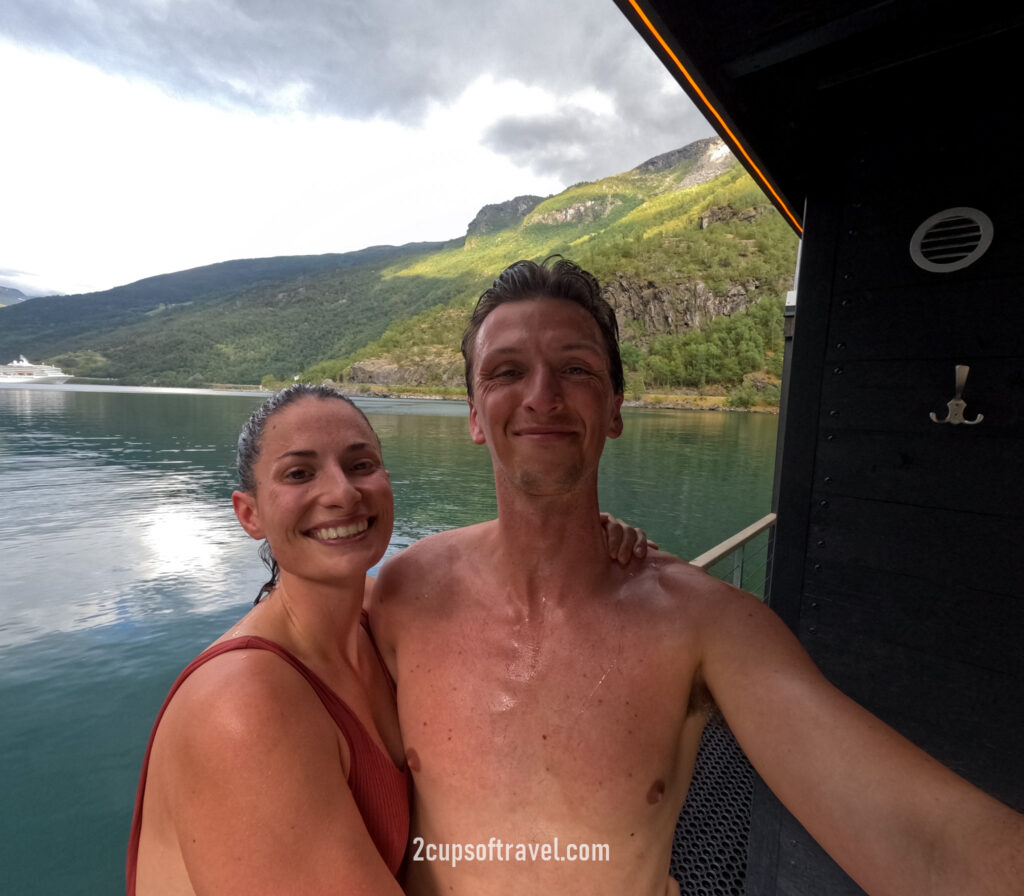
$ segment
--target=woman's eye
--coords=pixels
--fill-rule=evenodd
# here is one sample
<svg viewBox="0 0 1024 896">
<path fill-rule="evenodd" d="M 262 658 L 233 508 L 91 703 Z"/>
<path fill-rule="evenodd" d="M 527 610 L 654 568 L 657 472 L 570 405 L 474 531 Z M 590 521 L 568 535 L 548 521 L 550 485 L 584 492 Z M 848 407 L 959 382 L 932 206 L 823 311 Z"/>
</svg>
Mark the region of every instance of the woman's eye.
<svg viewBox="0 0 1024 896">
<path fill-rule="evenodd" d="M 309 471 L 302 469 L 294 469 L 286 472 L 283 478 L 288 481 L 303 481 L 310 475 Z"/>
</svg>

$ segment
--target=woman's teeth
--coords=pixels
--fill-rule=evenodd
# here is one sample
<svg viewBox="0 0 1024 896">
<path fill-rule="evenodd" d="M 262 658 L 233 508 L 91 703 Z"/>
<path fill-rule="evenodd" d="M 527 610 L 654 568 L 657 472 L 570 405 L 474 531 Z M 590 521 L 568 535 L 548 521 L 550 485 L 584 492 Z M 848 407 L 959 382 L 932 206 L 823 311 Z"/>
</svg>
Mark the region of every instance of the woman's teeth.
<svg viewBox="0 0 1024 896">
<path fill-rule="evenodd" d="M 364 520 L 359 522 L 348 525 L 318 529 L 313 532 L 314 537 L 320 540 L 331 540 L 339 538 L 351 537 L 365 531 L 368 527 L 368 521 Z"/>
</svg>

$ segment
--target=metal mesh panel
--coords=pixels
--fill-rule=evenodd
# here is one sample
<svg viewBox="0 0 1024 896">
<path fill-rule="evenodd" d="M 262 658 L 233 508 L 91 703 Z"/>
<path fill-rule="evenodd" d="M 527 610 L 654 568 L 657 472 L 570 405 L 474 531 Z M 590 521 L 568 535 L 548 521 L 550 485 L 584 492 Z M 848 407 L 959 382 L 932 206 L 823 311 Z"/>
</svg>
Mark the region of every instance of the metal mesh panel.
<svg viewBox="0 0 1024 896">
<path fill-rule="evenodd" d="M 683 896 L 744 896 L 754 772 L 719 713 L 712 713 L 702 737 L 690 789 L 678 821 L 672 849 L 670 872 L 679 882 Z"/>
</svg>

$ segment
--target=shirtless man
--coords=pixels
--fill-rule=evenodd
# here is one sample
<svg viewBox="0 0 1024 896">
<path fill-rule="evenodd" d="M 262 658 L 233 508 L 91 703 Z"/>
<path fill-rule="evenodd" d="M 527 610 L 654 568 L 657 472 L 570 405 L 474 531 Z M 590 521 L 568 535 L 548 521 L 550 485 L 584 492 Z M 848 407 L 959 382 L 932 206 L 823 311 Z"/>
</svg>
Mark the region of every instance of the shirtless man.
<svg viewBox="0 0 1024 896">
<path fill-rule="evenodd" d="M 708 707 L 717 702 L 742 748 L 767 783 L 835 859 L 871 894 L 1001 894 L 1019 892 L 1024 874 L 1024 819 L 941 766 L 829 685 L 782 622 L 763 603 L 662 552 L 622 568 L 609 558 L 598 521 L 597 469 L 605 441 L 622 433 L 623 382 L 613 314 L 591 276 L 562 260 L 551 268 L 524 262 L 511 266 L 481 300 L 464 340 L 472 438 L 491 452 L 498 500 L 497 520 L 424 538 L 392 559 L 380 574 L 371 623 L 398 685 L 399 716 L 416 795 L 406 888 L 409 894 L 587 893 L 593 896 L 662 896 L 676 891 L 667 874 L 673 830 L 689 785 Z"/>
</svg>

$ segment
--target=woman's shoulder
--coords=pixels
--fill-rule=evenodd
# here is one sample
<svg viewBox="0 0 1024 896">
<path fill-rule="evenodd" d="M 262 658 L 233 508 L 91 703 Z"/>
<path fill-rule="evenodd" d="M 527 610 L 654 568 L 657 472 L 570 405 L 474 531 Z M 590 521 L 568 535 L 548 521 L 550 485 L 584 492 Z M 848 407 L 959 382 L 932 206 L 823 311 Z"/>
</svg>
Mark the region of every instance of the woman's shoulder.
<svg viewBox="0 0 1024 896">
<path fill-rule="evenodd" d="M 347 744 L 300 672 L 269 650 L 242 648 L 216 654 L 193 670 L 170 701 L 154 742 L 145 795 L 150 830 L 166 829 L 193 881 L 198 892 L 326 892 L 330 876 L 351 880 L 373 877 L 359 892 L 395 892 L 394 883 L 370 839 L 348 783 L 349 756 Z M 189 831 L 187 840 L 178 841 L 178 831 Z"/>
<path fill-rule="evenodd" d="M 175 692 L 166 709 L 159 732 L 164 740 L 189 750 L 223 750 L 227 752 L 257 748 L 271 738 L 289 737 L 298 740 L 332 731 L 331 719 L 323 712 L 321 701 L 302 674 L 276 651 L 265 646 L 274 644 L 261 638 L 242 636 L 216 642 L 193 663 L 191 671 Z"/>
</svg>

